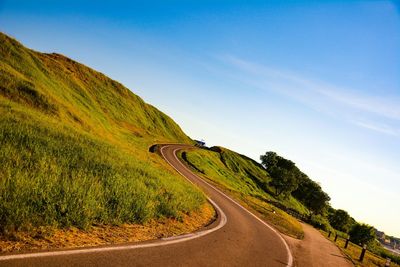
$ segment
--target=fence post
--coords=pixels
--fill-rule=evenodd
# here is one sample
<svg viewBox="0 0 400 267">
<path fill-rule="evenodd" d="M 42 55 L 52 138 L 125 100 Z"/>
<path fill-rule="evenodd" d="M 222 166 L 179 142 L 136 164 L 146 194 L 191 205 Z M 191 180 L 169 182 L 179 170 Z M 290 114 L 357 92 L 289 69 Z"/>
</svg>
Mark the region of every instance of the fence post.
<svg viewBox="0 0 400 267">
<path fill-rule="evenodd" d="M 363 261 L 366 251 L 367 246 L 365 243 L 363 246 L 359 260 L 361 263 Z"/>
<path fill-rule="evenodd" d="M 385 267 L 390 267 L 391 259 L 389 258 L 386 259 Z"/>
<path fill-rule="evenodd" d="M 346 249 L 348 247 L 349 239 L 348 237 L 346 240 L 346 242 L 344 248 Z"/>
<path fill-rule="evenodd" d="M 331 231 L 329 231 L 328 238 L 331 236 Z"/>
<path fill-rule="evenodd" d="M 335 236 L 334 242 L 336 242 L 338 237 L 338 236 L 337 232 Z"/>
</svg>

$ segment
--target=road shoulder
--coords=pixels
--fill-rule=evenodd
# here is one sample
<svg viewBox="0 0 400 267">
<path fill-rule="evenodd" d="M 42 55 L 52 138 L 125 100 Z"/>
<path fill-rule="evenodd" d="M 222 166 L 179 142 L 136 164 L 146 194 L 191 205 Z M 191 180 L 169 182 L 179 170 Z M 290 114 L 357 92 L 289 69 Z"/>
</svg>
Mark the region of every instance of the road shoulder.
<svg viewBox="0 0 400 267">
<path fill-rule="evenodd" d="M 302 240 L 295 239 L 291 237 L 283 235 L 293 253 L 295 264 L 295 266 L 300 267 L 319 267 L 323 266 L 330 267 L 335 267 L 339 266 L 344 267 L 352 267 L 353 265 L 341 251 L 331 242 L 324 237 L 322 235 L 320 232 L 308 224 L 302 223 L 302 225 L 304 232 L 304 239 Z"/>
</svg>

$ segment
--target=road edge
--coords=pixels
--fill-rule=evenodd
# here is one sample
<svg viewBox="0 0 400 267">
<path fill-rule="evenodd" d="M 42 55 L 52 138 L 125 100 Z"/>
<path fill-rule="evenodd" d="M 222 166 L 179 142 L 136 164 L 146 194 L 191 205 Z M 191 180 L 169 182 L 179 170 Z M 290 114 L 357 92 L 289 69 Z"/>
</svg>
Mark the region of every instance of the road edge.
<svg viewBox="0 0 400 267">
<path fill-rule="evenodd" d="M 292 253 L 288 244 L 279 231 L 274 228 L 254 214 L 248 210 L 236 201 L 216 187 L 208 182 L 197 175 L 193 173 L 197 178 L 202 180 L 204 182 L 209 186 L 224 196 L 239 207 L 248 213 L 276 234 L 284 245 L 286 249 L 287 253 L 287 260 L 288 262 L 286 266 L 289 267 L 293 267 L 294 258 L 293 257 Z M 182 148 L 177 148 L 179 149 L 175 149 L 173 153 L 175 158 L 180 161 L 176 155 L 177 150 L 182 150 Z M 183 174 L 179 171 L 167 160 L 166 160 L 174 169 L 178 171 L 182 176 L 186 178 Z M 164 159 L 166 159 L 163 154 L 162 151 L 164 147 L 168 146 L 170 145 L 165 145 L 161 147 L 160 151 Z M 187 169 L 186 165 L 182 164 L 186 167 Z M 190 180 L 189 181 L 193 184 Z"/>
<path fill-rule="evenodd" d="M 73 255 L 91 253 L 99 253 L 107 251 L 114 251 L 136 249 L 163 246 L 174 244 L 187 241 L 201 237 L 212 233 L 218 230 L 224 226 L 227 222 L 227 218 L 225 214 L 222 210 L 214 201 L 207 197 L 207 199 L 216 211 L 218 224 L 211 228 L 177 236 L 145 241 L 141 244 L 134 244 L 116 245 L 101 247 L 96 247 L 80 248 L 64 250 L 50 251 L 15 254 L 6 255 L 0 256 L 0 261 L 13 260 L 32 258 Z M 189 179 L 188 179 L 173 166 L 164 156 L 162 151 L 164 147 L 169 145 L 165 145 L 161 147 L 160 151 L 164 160 L 186 179 L 193 184 Z M 174 150 L 174 156 L 176 156 Z"/>
</svg>

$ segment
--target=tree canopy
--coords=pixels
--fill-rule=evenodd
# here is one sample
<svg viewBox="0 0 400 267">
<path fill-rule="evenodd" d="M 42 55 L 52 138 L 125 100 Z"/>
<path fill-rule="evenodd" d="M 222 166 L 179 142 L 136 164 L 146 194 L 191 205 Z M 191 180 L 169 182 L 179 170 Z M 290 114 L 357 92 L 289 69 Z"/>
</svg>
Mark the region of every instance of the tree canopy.
<svg viewBox="0 0 400 267">
<path fill-rule="evenodd" d="M 328 217 L 330 223 L 332 227 L 340 231 L 345 232 L 349 232 L 349 231 L 354 223 L 354 219 L 345 211 L 341 209 L 334 210 L 332 207 Z"/>
<path fill-rule="evenodd" d="M 303 174 L 298 189 L 291 194 L 311 210 L 310 211 L 316 214 L 322 214 L 327 209 L 330 198 L 328 194 L 322 190 L 321 186 L 316 182 L 312 180 L 307 176 Z"/>
<path fill-rule="evenodd" d="M 274 187 L 276 196 L 278 196 L 282 194 L 288 196 L 290 194 L 304 204 L 312 212 L 316 214 L 322 214 L 328 206 L 328 202 L 330 198 L 327 193 L 324 192 L 319 184 L 312 180 L 305 174 L 298 169 L 295 163 L 278 155 L 274 152 L 269 151 L 260 156 L 261 163 L 270 175 L 272 179 L 270 185 Z"/>
<path fill-rule="evenodd" d="M 365 224 L 356 223 L 351 229 L 349 233 L 350 237 L 350 239 L 353 243 L 362 245 L 363 244 L 367 244 L 367 245 L 371 244 L 375 240 L 376 236 L 374 228 L 375 227 Z"/>
<path fill-rule="evenodd" d="M 331 226 L 340 231 L 349 233 L 351 242 L 358 244 L 366 244 L 370 247 L 376 246 L 376 235 L 373 227 L 365 224 L 357 223 L 345 210 L 332 208 L 329 203 L 330 199 L 329 195 L 323 191 L 320 185 L 311 179 L 298 168 L 295 163 L 278 155 L 277 153 L 269 151 L 260 156 L 261 163 L 271 177 L 270 185 L 275 189 L 275 195 L 278 196 L 282 195 L 286 196 L 291 196 L 295 198 L 307 207 L 310 212 L 310 217 L 309 219 L 314 226 L 327 230 Z"/>
<path fill-rule="evenodd" d="M 300 171 L 293 162 L 277 155 L 275 152 L 266 152 L 265 155 L 260 156 L 262 164 L 266 169 L 270 175 L 272 179 L 270 185 L 274 187 L 277 196 L 282 194 L 287 195 L 297 189 L 299 180 L 298 176 L 302 173 Z"/>
</svg>

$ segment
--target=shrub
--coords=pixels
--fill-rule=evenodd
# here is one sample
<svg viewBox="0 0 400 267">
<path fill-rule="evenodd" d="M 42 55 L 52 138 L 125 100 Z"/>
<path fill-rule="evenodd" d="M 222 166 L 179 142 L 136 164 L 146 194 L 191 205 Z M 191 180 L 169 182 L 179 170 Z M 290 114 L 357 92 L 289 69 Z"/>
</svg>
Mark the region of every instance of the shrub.
<svg viewBox="0 0 400 267">
<path fill-rule="evenodd" d="M 329 223 L 328 219 L 327 218 L 323 216 L 318 214 L 319 215 L 312 215 L 309 221 L 310 224 L 319 229 L 326 231 L 333 231 L 333 229 Z"/>
</svg>

